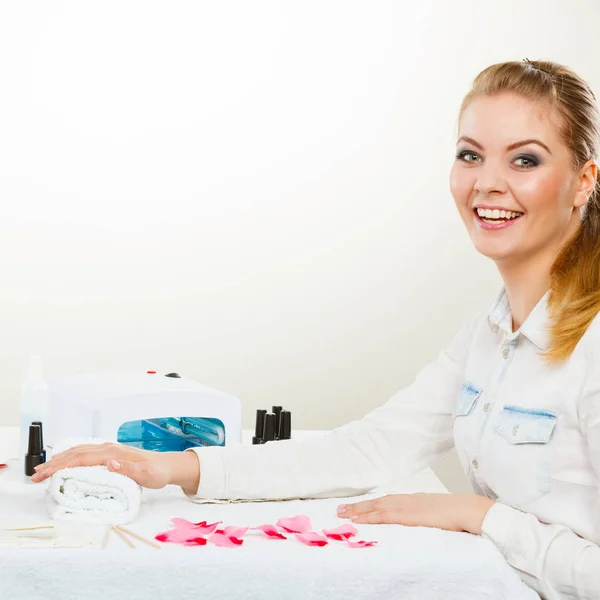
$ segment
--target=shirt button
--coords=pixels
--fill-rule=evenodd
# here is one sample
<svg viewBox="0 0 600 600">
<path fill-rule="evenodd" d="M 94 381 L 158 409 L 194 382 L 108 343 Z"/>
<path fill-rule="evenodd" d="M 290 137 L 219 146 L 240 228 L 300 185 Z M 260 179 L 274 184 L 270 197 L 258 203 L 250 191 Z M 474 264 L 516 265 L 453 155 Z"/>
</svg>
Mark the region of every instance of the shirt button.
<svg viewBox="0 0 600 600">
<path fill-rule="evenodd" d="M 504 348 L 502 351 L 502 356 L 504 359 L 508 358 L 509 353 L 509 349 L 508 348 Z"/>
<path fill-rule="evenodd" d="M 484 410 L 484 412 L 488 412 L 490 408 L 490 403 L 486 403 L 483 408 Z"/>
<path fill-rule="evenodd" d="M 473 459 L 472 462 L 472 464 L 474 468 L 478 468 L 479 464 L 478 466 L 478 461 L 475 459 Z"/>
</svg>

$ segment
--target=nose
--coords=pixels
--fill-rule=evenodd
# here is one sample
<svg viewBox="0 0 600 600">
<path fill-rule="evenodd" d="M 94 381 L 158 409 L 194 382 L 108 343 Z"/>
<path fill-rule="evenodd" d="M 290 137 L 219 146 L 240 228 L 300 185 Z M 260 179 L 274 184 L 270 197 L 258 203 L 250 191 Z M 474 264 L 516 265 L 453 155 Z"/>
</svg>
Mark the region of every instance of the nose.
<svg viewBox="0 0 600 600">
<path fill-rule="evenodd" d="M 496 193 L 504 194 L 507 190 L 507 185 L 499 169 L 491 166 L 482 167 L 478 172 L 474 187 L 475 191 L 485 195 Z"/>
</svg>

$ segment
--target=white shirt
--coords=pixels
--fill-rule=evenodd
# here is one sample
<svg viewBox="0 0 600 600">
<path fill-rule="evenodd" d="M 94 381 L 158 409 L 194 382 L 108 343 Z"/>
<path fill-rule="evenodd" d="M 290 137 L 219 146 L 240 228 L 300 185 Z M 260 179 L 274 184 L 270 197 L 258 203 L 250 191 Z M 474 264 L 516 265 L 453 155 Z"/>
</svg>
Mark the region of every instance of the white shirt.
<svg viewBox="0 0 600 600">
<path fill-rule="evenodd" d="M 454 445 L 475 492 L 496 500 L 482 524 L 482 534 L 492 540 L 526 583 L 547 599 L 600 599 L 600 367 L 600 316 L 594 320 L 566 362 L 549 366 L 538 353 L 548 347 L 547 293 L 517 332 L 512 333 L 512 316 L 504 289 L 489 311 L 482 311 L 461 329 L 446 351 L 420 371 L 412 385 L 396 393 L 386 404 L 355 422 L 343 426 L 326 435 L 307 440 L 291 440 L 257 446 L 208 447 L 196 449 L 200 463 L 201 483 L 194 499 L 272 499 L 329 497 L 360 494 L 425 468 Z"/>
</svg>

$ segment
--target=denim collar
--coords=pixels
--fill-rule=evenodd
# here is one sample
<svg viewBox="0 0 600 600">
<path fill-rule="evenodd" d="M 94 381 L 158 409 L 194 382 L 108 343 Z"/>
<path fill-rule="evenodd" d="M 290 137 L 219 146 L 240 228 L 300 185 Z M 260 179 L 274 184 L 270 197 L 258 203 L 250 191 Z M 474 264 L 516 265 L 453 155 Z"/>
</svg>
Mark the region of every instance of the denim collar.
<svg viewBox="0 0 600 600">
<path fill-rule="evenodd" d="M 502 288 L 497 298 L 490 307 L 488 314 L 488 322 L 493 332 L 497 332 L 501 328 L 505 333 L 509 342 L 515 339 L 521 334 L 527 337 L 530 341 L 543 350 L 547 350 L 549 346 L 548 317 L 548 306 L 547 304 L 549 292 L 544 295 L 537 304 L 521 326 L 516 332 L 512 332 L 512 315 L 505 288 Z"/>
</svg>

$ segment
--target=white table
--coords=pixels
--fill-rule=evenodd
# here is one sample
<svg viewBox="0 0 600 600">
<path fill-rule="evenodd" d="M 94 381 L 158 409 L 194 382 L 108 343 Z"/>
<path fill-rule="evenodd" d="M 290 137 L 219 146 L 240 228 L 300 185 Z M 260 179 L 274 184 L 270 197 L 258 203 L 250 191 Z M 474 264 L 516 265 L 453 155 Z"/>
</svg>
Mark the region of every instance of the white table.
<svg viewBox="0 0 600 600">
<path fill-rule="evenodd" d="M 364 549 L 351 549 L 341 543 L 319 548 L 306 547 L 295 540 L 271 540 L 261 536 L 246 537 L 242 548 L 188 547 L 164 544 L 159 551 L 140 544 L 134 551 L 113 536 L 107 549 L 55 548 L 50 549 L 0 548 L 0 598 L 59 600 L 99 600 L 107 598 L 222 598 L 251 600 L 284 594 L 287 600 L 311 600 L 316 598 L 369 600 L 395 598 L 406 600 L 478 600 L 484 597 L 515 600 L 533 600 L 539 597 L 521 582 L 492 543 L 478 536 L 426 528 L 409 528 L 396 525 L 364 525 L 358 527 L 360 539 L 378 540 L 378 546 Z M 169 486 L 161 490 L 144 490 L 139 516 L 128 527 L 147 538 L 170 528 L 170 518 L 175 517 L 244 526 L 275 522 L 280 517 L 307 514 L 316 530 L 341 524 L 334 511 L 344 499 L 204 505 L 190 502 L 177 487 Z M 26 484 L 16 468 L 17 461 L 11 460 L 9 468 L 0 474 L 0 528 L 50 523 L 44 509 L 45 484 Z M 402 493 L 447 491 L 429 468 L 387 490 Z M 4 446 L 14 447 L 18 437 L 18 428 L 0 428 L 0 463 Z M 312 433 L 295 431 L 295 438 Z M 366 497 L 374 497 L 387 492 L 381 490 Z M 252 432 L 245 432 L 244 439 L 248 440 Z"/>
</svg>

